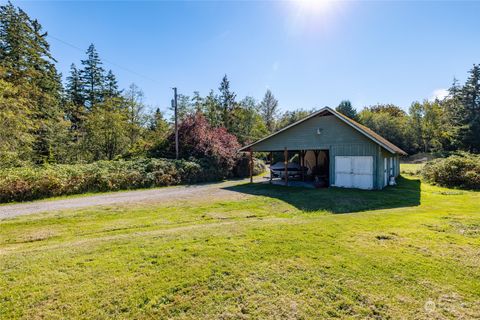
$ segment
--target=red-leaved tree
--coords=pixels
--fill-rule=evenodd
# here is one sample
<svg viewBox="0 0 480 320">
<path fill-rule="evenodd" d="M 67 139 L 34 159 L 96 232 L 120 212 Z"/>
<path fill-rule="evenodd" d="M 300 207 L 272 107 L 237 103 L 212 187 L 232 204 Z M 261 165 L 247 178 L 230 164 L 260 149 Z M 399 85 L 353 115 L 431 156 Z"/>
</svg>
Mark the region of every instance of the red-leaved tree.
<svg viewBox="0 0 480 320">
<path fill-rule="evenodd" d="M 205 117 L 200 113 L 196 113 L 185 118 L 179 125 L 179 157 L 185 159 L 196 158 L 213 173 L 216 173 L 219 178 L 225 178 L 231 175 L 238 157 L 238 150 L 240 146 L 235 136 L 227 132 L 225 128 L 221 127 L 217 128 L 211 127 Z M 165 149 L 166 154 L 162 152 L 162 155 L 172 157 L 175 153 L 175 136 L 173 132 L 168 139 L 168 143 Z"/>
</svg>

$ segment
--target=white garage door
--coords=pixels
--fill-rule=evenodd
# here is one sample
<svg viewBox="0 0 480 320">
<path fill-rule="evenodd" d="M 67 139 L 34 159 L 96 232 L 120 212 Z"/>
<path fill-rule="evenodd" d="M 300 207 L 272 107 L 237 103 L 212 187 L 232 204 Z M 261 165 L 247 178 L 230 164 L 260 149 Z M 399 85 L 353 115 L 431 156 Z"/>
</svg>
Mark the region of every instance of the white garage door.
<svg viewBox="0 0 480 320">
<path fill-rule="evenodd" d="M 352 188 L 369 189 L 373 188 L 373 156 L 335 156 L 335 186 L 340 187 Z"/>
</svg>

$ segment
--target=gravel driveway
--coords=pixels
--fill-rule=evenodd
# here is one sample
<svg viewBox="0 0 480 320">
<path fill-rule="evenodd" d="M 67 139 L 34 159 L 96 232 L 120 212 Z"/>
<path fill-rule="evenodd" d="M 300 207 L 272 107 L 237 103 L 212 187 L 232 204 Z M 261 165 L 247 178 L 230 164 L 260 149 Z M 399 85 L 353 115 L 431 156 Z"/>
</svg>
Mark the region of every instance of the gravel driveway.
<svg viewBox="0 0 480 320">
<path fill-rule="evenodd" d="M 212 197 L 231 197 L 238 196 L 238 193 L 223 189 L 227 187 L 247 182 L 249 180 L 237 180 L 224 182 L 205 184 L 186 186 L 180 186 L 152 189 L 133 191 L 126 191 L 114 192 L 96 195 L 54 200 L 46 200 L 23 203 L 19 203 L 0 206 L 0 220 L 21 215 L 71 209 L 81 208 L 104 205 L 110 205 L 134 203 L 156 202 L 168 200 L 179 200 Z M 255 181 L 261 181 L 261 178 Z"/>
</svg>

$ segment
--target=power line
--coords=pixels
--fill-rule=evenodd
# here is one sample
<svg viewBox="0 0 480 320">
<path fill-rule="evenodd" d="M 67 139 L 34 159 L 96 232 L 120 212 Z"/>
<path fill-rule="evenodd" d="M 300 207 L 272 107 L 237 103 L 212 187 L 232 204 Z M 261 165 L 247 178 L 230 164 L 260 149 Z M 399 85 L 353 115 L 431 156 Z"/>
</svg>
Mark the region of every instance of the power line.
<svg viewBox="0 0 480 320">
<path fill-rule="evenodd" d="M 137 72 L 128 68 L 122 66 L 114 62 L 104 58 L 102 58 L 102 61 L 107 62 L 107 63 L 123 70 L 130 73 L 143 78 L 150 81 L 154 82 L 158 84 L 159 82 L 154 79 Z M 47 34 L 47 36 L 55 40 L 79 51 L 85 54 L 85 50 L 73 44 L 59 38 L 51 35 L 52 34 Z"/>
</svg>

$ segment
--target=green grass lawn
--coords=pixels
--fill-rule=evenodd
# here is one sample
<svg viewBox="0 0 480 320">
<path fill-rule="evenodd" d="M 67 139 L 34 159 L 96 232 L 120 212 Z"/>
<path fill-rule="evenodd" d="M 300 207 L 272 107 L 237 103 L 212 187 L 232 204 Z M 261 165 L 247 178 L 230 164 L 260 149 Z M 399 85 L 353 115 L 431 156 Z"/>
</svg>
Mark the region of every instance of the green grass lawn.
<svg viewBox="0 0 480 320">
<path fill-rule="evenodd" d="M 48 319 L 167 318 L 192 319 L 270 319 L 346 318 L 407 319 L 480 318 L 480 193 L 445 189 L 424 184 L 412 177 L 400 179 L 399 185 L 380 191 L 329 189 L 312 190 L 263 185 L 240 185 L 227 187 L 241 197 L 135 205 L 126 205 L 31 215 L 0 221 L 0 318 Z"/>
<path fill-rule="evenodd" d="M 406 164 L 401 164 L 401 173 L 403 174 L 416 176 L 420 175 L 420 173 L 425 164 L 425 163 L 414 164 L 412 163 L 404 163 Z"/>
</svg>

